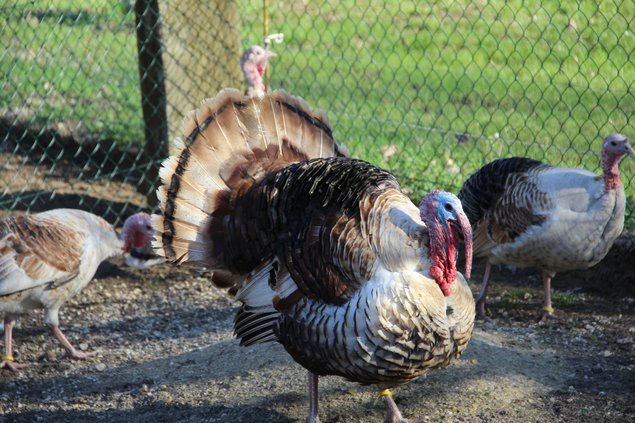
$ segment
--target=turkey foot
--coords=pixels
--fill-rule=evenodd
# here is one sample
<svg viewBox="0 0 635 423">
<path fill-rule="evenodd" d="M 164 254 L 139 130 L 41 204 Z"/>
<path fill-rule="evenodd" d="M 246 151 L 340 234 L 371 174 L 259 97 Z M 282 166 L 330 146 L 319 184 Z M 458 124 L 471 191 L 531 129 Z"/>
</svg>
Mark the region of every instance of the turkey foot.
<svg viewBox="0 0 635 423">
<path fill-rule="evenodd" d="M 96 352 L 86 352 L 74 350 L 73 352 L 69 351 L 68 350 L 67 355 L 74 359 L 80 360 L 84 360 L 93 358 L 96 354 Z"/>
<path fill-rule="evenodd" d="M 554 309 L 551 307 L 544 307 L 537 321 L 538 324 L 545 324 L 548 318 L 549 319 L 559 319 L 560 317 L 554 314 Z"/>
<path fill-rule="evenodd" d="M 78 360 L 89 359 L 95 356 L 97 352 L 89 352 L 77 351 L 70 343 L 66 337 L 59 328 L 60 327 L 51 325 L 50 328 L 53 333 L 58 340 L 66 350 L 68 355 L 72 358 Z"/>
<path fill-rule="evenodd" d="M 13 357 L 3 356 L 3 360 L 0 364 L 0 369 L 5 369 L 12 371 L 17 371 L 28 366 L 27 364 L 22 364 L 16 363 L 13 361 Z"/>
<path fill-rule="evenodd" d="M 387 389 L 380 392 L 380 396 L 384 398 L 386 405 L 387 409 L 387 413 L 383 423 L 422 423 L 426 420 L 422 419 L 405 419 L 402 415 L 392 397 L 392 394 L 390 390 Z"/>
<path fill-rule="evenodd" d="M 482 299 L 477 300 L 476 305 L 477 318 L 481 320 L 487 321 L 491 321 L 491 318 L 487 315 L 487 311 L 486 302 L 484 298 Z"/>
</svg>

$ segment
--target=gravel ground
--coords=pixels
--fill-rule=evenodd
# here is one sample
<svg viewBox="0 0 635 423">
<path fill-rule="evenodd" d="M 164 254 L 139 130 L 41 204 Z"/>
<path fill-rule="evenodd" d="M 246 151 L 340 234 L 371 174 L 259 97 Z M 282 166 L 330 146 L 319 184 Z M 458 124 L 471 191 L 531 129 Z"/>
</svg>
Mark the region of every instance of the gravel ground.
<svg viewBox="0 0 635 423">
<path fill-rule="evenodd" d="M 208 275 L 192 269 L 160 265 L 145 270 L 123 267 L 123 258 L 104 263 L 91 284 L 61 309 L 61 328 L 75 346 L 99 353 L 92 361 L 72 361 L 44 326 L 41 312 L 22 317 L 14 331 L 16 359 L 32 365 L 19 373 L 0 370 L 0 422 L 244 422 L 303 422 L 307 412 L 306 374 L 277 343 L 241 348 L 231 334 L 237 304 L 208 282 Z M 436 422 L 611 422 L 635 421 L 635 240 L 630 248 L 605 260 L 592 271 L 561 274 L 554 279 L 555 303 L 561 318 L 540 326 L 534 323 L 541 305 L 542 291 L 537 271 L 511 272 L 505 269 L 495 269 L 490 294 L 490 320 L 477 322 L 471 343 L 462 359 L 449 368 L 437 371 L 395 390 L 395 398 L 405 416 Z M 127 184 L 110 181 L 88 182 L 76 181 L 73 173 L 61 166 L 51 170 L 30 164 L 16 155 L 0 154 L 0 179 L 8 193 L 25 189 L 44 194 L 31 209 L 35 211 L 56 207 L 93 207 L 98 214 L 121 209 L 126 201 L 143 208 L 146 200 Z M 381 422 L 385 409 L 375 390 L 333 377 L 320 378 L 320 414 L 323 422 Z M 473 281 L 481 281 L 483 268 L 476 266 Z M 478 282 L 471 287 L 477 292 Z"/>
<path fill-rule="evenodd" d="M 20 362 L 34 363 L 22 372 L 0 371 L 0 422 L 95 422 L 301 422 L 307 415 L 305 371 L 291 360 L 277 343 L 241 348 L 231 334 L 236 304 L 208 282 L 207 274 L 191 269 L 160 265 L 145 270 L 123 267 L 123 258 L 102 264 L 94 281 L 61 311 L 62 328 L 71 341 L 82 349 L 98 351 L 97 358 L 87 361 L 71 361 L 43 324 L 41 312 L 23 317 L 13 332 Z M 543 326 L 533 323 L 541 302 L 541 285 L 533 272 L 512 273 L 502 268 L 495 274 L 491 294 L 491 320 L 477 322 L 472 341 L 462 359 L 449 368 L 432 372 L 410 384 L 395 390 L 395 397 L 406 417 L 419 417 L 427 421 L 460 422 L 635 421 L 635 299 L 632 292 L 595 294 L 595 290 L 569 288 L 565 277 L 561 287 L 556 279 L 556 304 L 562 317 Z M 323 422 L 381 422 L 385 410 L 373 387 L 365 387 L 334 377 L 320 378 L 320 414 Z M 480 280 L 482 268 L 476 267 L 474 281 Z"/>
</svg>

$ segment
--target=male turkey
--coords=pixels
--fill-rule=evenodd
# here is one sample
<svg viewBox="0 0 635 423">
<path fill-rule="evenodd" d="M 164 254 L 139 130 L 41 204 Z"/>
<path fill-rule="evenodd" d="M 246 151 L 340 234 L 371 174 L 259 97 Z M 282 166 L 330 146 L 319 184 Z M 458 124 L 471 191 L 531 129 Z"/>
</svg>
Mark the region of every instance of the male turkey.
<svg viewBox="0 0 635 423">
<path fill-rule="evenodd" d="M 60 329 L 58 313 L 62 305 L 86 286 L 93 277 L 100 263 L 109 258 L 149 244 L 153 234 L 149 214 L 142 213 L 129 217 L 125 222 L 121 240 L 111 225 L 100 217 L 84 211 L 71 209 L 55 209 L 46 212 L 25 216 L 11 217 L 0 220 L 0 313 L 4 313 L 5 351 L 0 367 L 16 370 L 24 366 L 14 362 L 12 347 L 12 332 L 17 316 L 39 308 L 44 308 L 44 321 L 72 358 L 79 359 L 88 358 L 95 354 L 75 350 Z"/>
<path fill-rule="evenodd" d="M 487 257 L 482 287 L 477 300 L 477 313 L 485 317 L 485 299 L 492 264 L 502 263 L 518 267 L 535 267 L 542 270 L 544 290 L 544 305 L 540 318 L 542 322 L 554 312 L 551 300 L 551 281 L 556 272 L 589 268 L 603 259 L 623 229 L 625 204 L 624 189 L 619 176 L 618 164 L 623 155 L 635 153 L 624 134 L 611 134 L 602 143 L 602 177 L 584 169 L 555 167 L 535 160 L 519 157 L 499 159 L 485 165 L 468 178 L 458 195 L 474 229 L 474 255 Z"/>
<path fill-rule="evenodd" d="M 264 83 L 264 74 L 270 57 L 276 56 L 276 54 L 262 47 L 255 45 L 248 48 L 241 57 L 240 61 L 240 65 L 246 80 L 248 86 L 247 95 L 251 96 L 253 95 L 261 97 L 266 93 L 266 87 Z"/>
<path fill-rule="evenodd" d="M 155 248 L 170 261 L 203 263 L 214 270 L 213 282 L 229 288 L 243 304 L 236 317 L 235 332 L 242 345 L 279 341 L 294 359 L 309 371 L 309 421 L 317 423 L 317 378 L 321 375 L 338 375 L 357 382 L 379 386 L 388 408 L 387 422 L 403 421 L 388 389 L 409 382 L 431 368 L 444 367 L 461 354 L 470 339 L 475 311 L 471 290 L 456 268 L 457 246 L 462 237 L 466 242 L 466 276 L 471 269 L 471 229 L 457 196 L 435 190 L 426 196 L 418 209 L 402 191 L 393 175 L 361 160 L 352 160 L 334 140 L 325 114 L 314 113 L 304 101 L 280 91 L 266 94 L 263 98 L 244 97 L 234 90 L 225 90 L 186 122 L 185 140 L 177 140 L 178 154 L 166 160 L 160 173 L 163 184 L 158 191 L 162 215 L 152 217 L 157 233 Z"/>
</svg>

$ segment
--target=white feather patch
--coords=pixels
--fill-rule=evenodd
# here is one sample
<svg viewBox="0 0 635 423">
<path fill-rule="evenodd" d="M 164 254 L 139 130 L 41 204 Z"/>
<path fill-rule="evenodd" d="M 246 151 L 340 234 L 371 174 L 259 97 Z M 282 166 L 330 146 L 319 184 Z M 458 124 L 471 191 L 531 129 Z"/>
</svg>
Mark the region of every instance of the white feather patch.
<svg viewBox="0 0 635 423">
<path fill-rule="evenodd" d="M 236 298 L 248 306 L 249 310 L 255 309 L 262 311 L 275 311 L 273 304 L 273 299 L 277 294 L 269 285 L 270 272 L 273 268 L 273 262 L 268 262 L 248 276 L 242 287 L 237 291 Z"/>
</svg>

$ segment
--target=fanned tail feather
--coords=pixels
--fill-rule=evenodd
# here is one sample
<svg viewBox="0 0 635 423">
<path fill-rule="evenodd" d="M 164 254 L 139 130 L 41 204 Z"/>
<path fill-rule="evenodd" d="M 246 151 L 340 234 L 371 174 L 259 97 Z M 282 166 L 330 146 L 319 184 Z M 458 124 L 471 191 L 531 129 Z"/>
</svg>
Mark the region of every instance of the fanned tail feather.
<svg viewBox="0 0 635 423">
<path fill-rule="evenodd" d="M 281 91 L 274 91 L 261 98 L 244 96 L 236 89 L 226 89 L 210 100 L 205 101 L 197 111 L 190 113 L 184 123 L 184 138 L 175 140 L 177 154 L 164 161 L 160 174 L 162 185 L 157 191 L 161 214 L 152 216 L 156 234 L 153 246 L 160 255 L 173 262 L 202 262 L 212 268 L 222 267 L 212 251 L 206 225 L 211 216 L 234 191 L 244 189 L 270 171 L 298 161 L 321 157 L 347 156 L 347 150 L 335 142 L 326 114 L 312 111 L 305 101 Z M 218 280 L 223 285 L 240 278 L 225 276 Z M 228 195 L 216 195 L 221 191 Z"/>
</svg>

